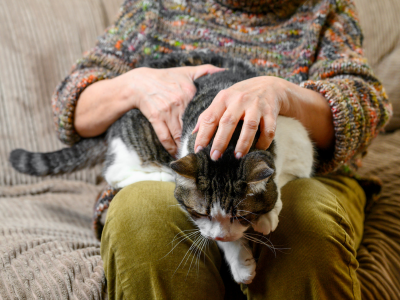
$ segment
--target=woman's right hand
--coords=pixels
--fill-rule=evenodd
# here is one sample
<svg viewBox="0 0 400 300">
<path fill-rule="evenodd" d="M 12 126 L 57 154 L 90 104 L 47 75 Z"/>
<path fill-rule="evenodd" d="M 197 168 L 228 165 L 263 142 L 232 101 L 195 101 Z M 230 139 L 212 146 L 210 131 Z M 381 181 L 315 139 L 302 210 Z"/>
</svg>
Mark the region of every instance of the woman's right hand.
<svg viewBox="0 0 400 300">
<path fill-rule="evenodd" d="M 196 89 L 193 81 L 204 75 L 222 71 L 223 69 L 210 65 L 202 65 L 191 67 L 180 67 L 164 69 L 138 68 L 130 71 L 110 80 L 99 81 L 87 87 L 80 96 L 76 106 L 74 123 L 76 131 L 83 137 L 90 137 L 98 135 L 106 131 L 108 127 L 129 110 L 137 107 L 151 123 L 160 141 L 164 147 L 172 156 L 176 155 L 180 140 L 182 129 L 182 122 L 181 118 L 186 107 L 196 93 Z"/>
</svg>

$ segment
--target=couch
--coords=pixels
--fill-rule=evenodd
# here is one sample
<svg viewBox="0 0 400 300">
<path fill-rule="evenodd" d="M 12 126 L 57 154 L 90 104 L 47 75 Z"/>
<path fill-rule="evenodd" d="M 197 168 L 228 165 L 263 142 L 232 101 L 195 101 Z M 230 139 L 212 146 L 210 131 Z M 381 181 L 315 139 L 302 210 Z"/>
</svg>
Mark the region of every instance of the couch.
<svg viewBox="0 0 400 300">
<path fill-rule="evenodd" d="M 10 166 L 7 159 L 10 151 L 15 148 L 24 148 L 33 151 L 51 151 L 63 147 L 54 134 L 50 99 L 56 85 L 67 73 L 72 64 L 95 43 L 96 38 L 116 16 L 121 0 L 0 0 L 0 237 L 0 299 L 104 299 L 106 295 L 106 284 L 100 253 L 100 245 L 92 233 L 92 210 L 96 196 L 104 186 L 100 176 L 100 167 L 82 171 L 69 175 L 44 178 L 36 178 L 17 173 Z M 400 299 L 400 128 L 400 57 L 400 0 L 356 0 L 365 37 L 366 54 L 377 75 L 383 82 L 394 106 L 394 116 L 387 128 L 388 133 L 383 133 L 375 140 L 363 162 L 360 174 L 380 177 L 383 182 L 383 191 L 380 197 L 372 199 L 367 204 L 364 237 L 358 252 L 359 269 L 358 274 L 361 284 L 363 299 Z"/>
</svg>

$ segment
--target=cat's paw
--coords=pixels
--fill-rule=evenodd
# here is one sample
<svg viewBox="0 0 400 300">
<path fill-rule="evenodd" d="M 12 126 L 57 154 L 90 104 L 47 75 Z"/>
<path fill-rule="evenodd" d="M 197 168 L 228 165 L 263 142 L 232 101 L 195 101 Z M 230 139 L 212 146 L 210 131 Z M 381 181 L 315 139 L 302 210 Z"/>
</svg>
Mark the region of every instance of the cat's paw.
<svg viewBox="0 0 400 300">
<path fill-rule="evenodd" d="M 256 274 L 256 263 L 253 257 L 251 256 L 239 261 L 238 263 L 231 265 L 231 269 L 234 279 L 237 283 L 250 284 L 253 280 Z"/>
<path fill-rule="evenodd" d="M 261 216 L 253 226 L 253 229 L 258 232 L 262 233 L 263 235 L 267 235 L 274 231 L 277 227 L 279 222 L 278 214 L 273 210 Z"/>
</svg>

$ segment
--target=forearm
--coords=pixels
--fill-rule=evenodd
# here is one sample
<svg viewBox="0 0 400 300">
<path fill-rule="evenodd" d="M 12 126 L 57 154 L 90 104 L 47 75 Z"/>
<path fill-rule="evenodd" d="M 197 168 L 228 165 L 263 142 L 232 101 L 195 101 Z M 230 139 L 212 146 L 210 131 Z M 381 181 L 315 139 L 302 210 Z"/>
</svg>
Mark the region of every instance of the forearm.
<svg viewBox="0 0 400 300">
<path fill-rule="evenodd" d="M 83 137 L 91 137 L 99 135 L 105 132 L 108 128 L 113 123 L 129 110 L 133 108 L 132 103 L 125 98 L 117 78 L 99 81 L 88 86 L 79 97 L 75 111 L 74 120 L 74 127 L 78 134 Z"/>
<path fill-rule="evenodd" d="M 281 114 L 290 117 L 292 117 L 300 121 L 308 131 L 312 140 L 319 149 L 328 151 L 333 149 L 335 140 L 333 121 L 332 113 L 328 102 L 325 97 L 319 93 L 299 86 L 289 82 L 286 88 L 287 94 L 287 105 L 281 110 Z"/>
</svg>

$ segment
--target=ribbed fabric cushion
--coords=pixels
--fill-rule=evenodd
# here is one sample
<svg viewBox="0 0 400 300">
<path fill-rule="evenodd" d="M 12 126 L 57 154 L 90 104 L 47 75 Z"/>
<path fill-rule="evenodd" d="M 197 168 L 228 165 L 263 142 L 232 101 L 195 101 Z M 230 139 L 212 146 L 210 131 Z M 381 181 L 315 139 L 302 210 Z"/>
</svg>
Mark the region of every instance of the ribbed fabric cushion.
<svg viewBox="0 0 400 300">
<path fill-rule="evenodd" d="M 71 0 L 65 1 L 43 0 L 19 0 L 17 1 L 0 1 L 0 142 L 0 185 L 6 185 L 29 184 L 43 180 L 38 178 L 22 175 L 14 171 L 8 163 L 9 152 L 15 148 L 22 148 L 32 151 L 50 151 L 58 149 L 63 146 L 55 136 L 50 100 L 56 86 L 68 73 L 73 63 L 82 56 L 82 53 L 93 46 L 97 36 L 103 32 L 108 23 L 115 19 L 115 15 L 122 0 Z M 100 167 L 94 170 L 85 170 L 62 178 L 66 178 L 94 183 L 100 171 Z"/>
<path fill-rule="evenodd" d="M 91 215 L 93 200 L 101 188 L 83 182 L 60 180 L 50 180 L 30 185 L 7 187 L 0 187 L 0 299 L 46 299 L 50 300 L 69 299 L 104 299 L 105 281 L 103 266 L 100 255 L 100 243 L 94 238 L 91 228 Z"/>
<path fill-rule="evenodd" d="M 365 53 L 378 78 L 382 81 L 394 109 L 394 114 L 392 119 L 386 127 L 387 130 L 392 130 L 400 128 L 400 57 L 400 0 L 381 0 L 377 1 L 365 0 L 355 0 L 356 6 L 358 10 L 362 29 L 364 34 L 364 43 Z"/>
<path fill-rule="evenodd" d="M 383 183 L 383 190 L 380 198 L 372 202 L 367 205 L 366 217 L 364 228 L 363 239 L 357 253 L 357 259 L 359 263 L 359 267 L 357 274 L 360 281 L 363 300 L 374 300 L 378 299 L 391 300 L 400 300 L 400 172 L 400 130 L 391 134 L 383 135 L 378 136 L 369 149 L 368 154 L 363 161 L 363 166 L 360 170 L 360 173 L 365 176 L 369 176 L 373 175 L 379 177 Z"/>
</svg>

